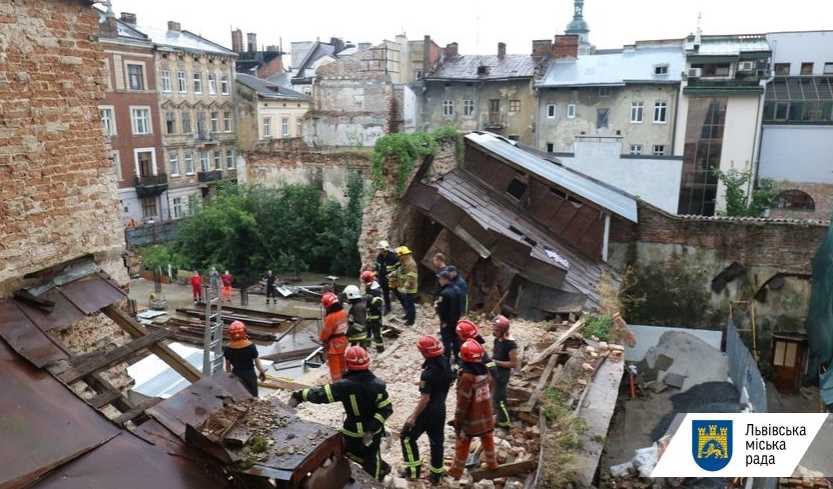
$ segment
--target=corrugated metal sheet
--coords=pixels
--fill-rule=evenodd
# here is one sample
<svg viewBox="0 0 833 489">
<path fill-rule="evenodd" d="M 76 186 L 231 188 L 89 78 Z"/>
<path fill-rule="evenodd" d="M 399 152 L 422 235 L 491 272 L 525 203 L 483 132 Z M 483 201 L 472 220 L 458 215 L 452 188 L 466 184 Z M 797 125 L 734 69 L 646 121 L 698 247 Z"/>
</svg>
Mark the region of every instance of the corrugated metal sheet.
<svg viewBox="0 0 833 489">
<path fill-rule="evenodd" d="M 123 291 L 96 275 L 91 277 L 72 282 L 61 287 L 61 293 L 85 314 L 89 315 L 94 313 L 109 305 L 113 304 L 122 300 L 126 297 Z"/>
<path fill-rule="evenodd" d="M 558 60 L 550 64 L 546 76 L 535 85 L 544 88 L 572 87 L 579 86 L 621 86 L 627 83 L 651 83 L 662 84 L 673 83 L 680 84 L 681 74 L 685 67 L 685 54 L 681 43 L 675 47 L 653 47 L 639 48 L 612 53 L 581 55 L 575 59 Z M 663 64 L 668 65 L 668 74 L 655 76 L 654 67 Z"/>
<path fill-rule="evenodd" d="M 55 305 L 51 311 L 45 311 L 29 305 L 22 301 L 17 301 L 17 304 L 23 312 L 41 331 L 46 332 L 54 330 L 63 330 L 68 328 L 77 321 L 84 317 L 84 314 L 62 295 L 56 287 L 38 297 L 52 301 Z"/>
<path fill-rule="evenodd" d="M 638 222 L 637 203 L 636 199 L 622 192 L 579 173 L 542 158 L 490 133 L 482 132 L 474 132 L 466 135 L 466 140 L 477 147 L 507 162 L 511 165 L 531 173 L 557 186 L 562 188 L 634 223 Z"/>
<path fill-rule="evenodd" d="M 68 355 L 63 351 L 27 318 L 14 300 L 2 300 L 0 304 L 0 337 L 16 352 L 37 367 L 42 367 L 52 362 L 63 359 L 67 359 Z"/>
</svg>

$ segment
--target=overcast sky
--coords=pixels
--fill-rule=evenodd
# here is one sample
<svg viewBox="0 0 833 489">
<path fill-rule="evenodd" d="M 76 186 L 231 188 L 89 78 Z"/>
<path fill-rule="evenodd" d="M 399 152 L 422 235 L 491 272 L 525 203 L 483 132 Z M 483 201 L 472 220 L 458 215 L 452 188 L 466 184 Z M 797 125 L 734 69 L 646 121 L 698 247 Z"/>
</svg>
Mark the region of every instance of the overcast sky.
<svg viewBox="0 0 833 489">
<path fill-rule="evenodd" d="M 530 52 L 532 39 L 545 39 L 562 32 L 572 16 L 573 0 L 425 0 L 404 2 L 387 0 L 326 0 L 306 1 L 244 0 L 112 0 L 115 13 L 126 11 L 138 14 L 140 26 L 150 23 L 163 27 L 168 20 L 180 21 L 184 28 L 230 47 L 230 28 L 240 28 L 245 32 L 257 32 L 260 46 L 282 43 L 286 52 L 290 42 L 338 37 L 354 42 L 377 42 L 403 32 L 411 39 L 420 39 L 428 33 L 441 46 L 454 41 L 459 42 L 461 54 L 487 54 L 495 51 L 498 41 L 506 42 L 510 53 L 525 54 Z M 773 31 L 833 29 L 833 0 L 585 0 L 585 18 L 591 29 L 591 42 L 601 48 L 613 48 L 639 40 L 683 37 L 696 29 L 698 12 L 702 12 L 702 26 L 705 34 L 769 32 Z"/>
</svg>

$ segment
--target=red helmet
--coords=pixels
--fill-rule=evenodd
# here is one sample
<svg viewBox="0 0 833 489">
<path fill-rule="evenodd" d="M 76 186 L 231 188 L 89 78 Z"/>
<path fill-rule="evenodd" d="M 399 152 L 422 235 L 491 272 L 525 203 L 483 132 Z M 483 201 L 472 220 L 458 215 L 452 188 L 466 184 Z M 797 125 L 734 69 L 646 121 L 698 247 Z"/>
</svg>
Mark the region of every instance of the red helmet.
<svg viewBox="0 0 833 489">
<path fill-rule="evenodd" d="M 427 335 L 420 338 L 417 345 L 419 350 L 425 358 L 434 358 L 442 356 L 444 353 L 444 348 L 442 343 L 434 336 Z"/>
<path fill-rule="evenodd" d="M 462 341 L 477 337 L 480 333 L 477 325 L 471 321 L 463 319 L 458 322 L 456 328 L 456 332 L 459 337 Z"/>
<path fill-rule="evenodd" d="M 228 329 L 228 332 L 232 340 L 238 340 L 247 339 L 247 331 L 245 326 L 242 321 L 237 320 L 231 323 Z"/>
<path fill-rule="evenodd" d="M 363 371 L 369 369 L 370 362 L 370 358 L 366 350 L 359 346 L 349 346 L 345 352 L 345 358 L 348 370 L 353 371 Z"/>
<path fill-rule="evenodd" d="M 340 302 L 337 295 L 331 292 L 324 293 L 321 299 L 321 302 L 325 309 L 329 308 L 335 304 Z"/>
<path fill-rule="evenodd" d="M 495 317 L 493 322 L 494 328 L 494 332 L 496 336 L 501 336 L 505 335 L 509 328 L 510 324 L 509 319 L 502 315 L 497 315 L 499 316 Z"/>
<path fill-rule="evenodd" d="M 366 284 L 368 284 L 372 283 L 375 279 L 375 273 L 372 271 L 367 270 L 369 271 L 366 271 L 362 272 L 360 277 L 362 282 Z"/>
<path fill-rule="evenodd" d="M 467 339 L 460 348 L 460 357 L 465 362 L 474 363 L 481 362 L 483 358 L 485 350 L 475 339 Z"/>
</svg>

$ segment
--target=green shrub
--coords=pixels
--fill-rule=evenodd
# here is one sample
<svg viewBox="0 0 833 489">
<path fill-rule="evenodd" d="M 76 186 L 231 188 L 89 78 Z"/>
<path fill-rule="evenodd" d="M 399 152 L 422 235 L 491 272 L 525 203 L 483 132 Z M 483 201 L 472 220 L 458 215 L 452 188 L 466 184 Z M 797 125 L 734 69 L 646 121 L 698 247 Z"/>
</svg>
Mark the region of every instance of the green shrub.
<svg viewBox="0 0 833 489">
<path fill-rule="evenodd" d="M 600 341 L 608 341 L 609 339 L 610 331 L 613 325 L 613 321 L 611 316 L 604 314 L 589 314 L 584 326 L 582 328 L 582 335 L 588 338 L 592 336 L 598 337 Z"/>
<path fill-rule="evenodd" d="M 461 133 L 454 126 L 443 126 L 430 133 L 421 132 L 409 133 L 394 133 L 386 135 L 376 141 L 372 158 L 372 178 L 375 188 L 379 189 L 384 188 L 385 182 L 383 166 L 387 158 L 396 158 L 398 165 L 396 169 L 396 191 L 401 195 L 405 190 L 405 186 L 408 178 L 418 161 L 430 155 L 436 154 L 440 142 L 454 141 L 456 145 L 456 157 L 459 164 L 462 159 L 462 150 L 463 146 Z"/>
</svg>

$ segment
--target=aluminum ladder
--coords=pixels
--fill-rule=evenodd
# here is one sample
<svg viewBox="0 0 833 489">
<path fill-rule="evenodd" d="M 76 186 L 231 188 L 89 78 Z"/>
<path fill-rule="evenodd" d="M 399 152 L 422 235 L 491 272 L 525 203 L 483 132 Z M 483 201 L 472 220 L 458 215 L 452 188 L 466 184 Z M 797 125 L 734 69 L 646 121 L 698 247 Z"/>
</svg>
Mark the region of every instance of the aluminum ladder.
<svg viewBox="0 0 833 489">
<path fill-rule="evenodd" d="M 224 357 L 222 353 L 224 325 L 222 313 L 222 304 L 220 295 L 220 291 L 208 285 L 204 285 L 205 311 L 205 326 L 204 335 L 203 376 L 207 377 L 219 374 L 223 372 Z"/>
</svg>

